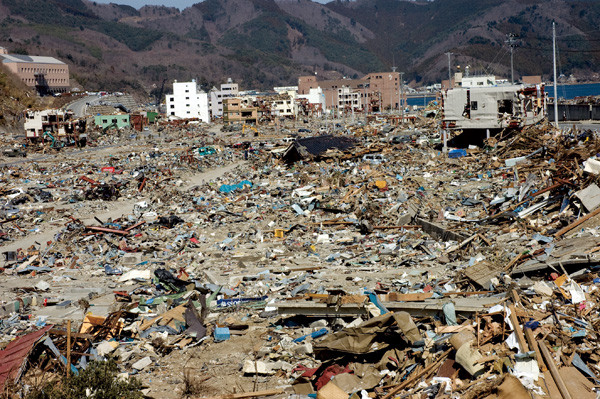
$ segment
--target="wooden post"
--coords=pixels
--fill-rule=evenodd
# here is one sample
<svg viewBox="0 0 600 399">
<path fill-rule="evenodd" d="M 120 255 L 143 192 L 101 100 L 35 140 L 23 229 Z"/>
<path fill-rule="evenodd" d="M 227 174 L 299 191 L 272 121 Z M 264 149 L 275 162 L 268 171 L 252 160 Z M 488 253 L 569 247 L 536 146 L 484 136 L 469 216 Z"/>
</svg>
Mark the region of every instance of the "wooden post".
<svg viewBox="0 0 600 399">
<path fill-rule="evenodd" d="M 480 320 L 478 312 L 476 312 L 476 337 L 477 349 L 479 349 L 480 343 L 479 333 L 480 327 Z"/>
<path fill-rule="evenodd" d="M 514 305 L 510 303 L 509 308 L 511 312 L 510 319 L 513 325 L 513 329 L 515 333 L 518 342 L 521 350 L 524 353 L 529 352 L 528 346 L 524 336 L 516 314 L 516 309 Z"/>
<path fill-rule="evenodd" d="M 539 343 L 539 347 L 542 354 L 553 378 L 563 398 L 564 399 L 572 399 L 572 398 L 561 376 L 560 375 L 553 358 L 552 358 L 551 354 L 544 341 Z"/>
<path fill-rule="evenodd" d="M 67 323 L 67 368 L 66 372 L 67 378 L 70 376 L 71 360 L 71 320 L 68 320 Z"/>
<path fill-rule="evenodd" d="M 536 354 L 536 359 L 539 367 L 542 372 L 546 371 L 547 369 L 545 365 L 544 366 L 543 358 L 539 349 L 538 346 L 537 342 L 534 337 L 533 332 L 532 330 L 528 328 L 524 328 L 524 334 L 527 341 L 530 347 L 530 348 L 534 350 Z"/>
</svg>

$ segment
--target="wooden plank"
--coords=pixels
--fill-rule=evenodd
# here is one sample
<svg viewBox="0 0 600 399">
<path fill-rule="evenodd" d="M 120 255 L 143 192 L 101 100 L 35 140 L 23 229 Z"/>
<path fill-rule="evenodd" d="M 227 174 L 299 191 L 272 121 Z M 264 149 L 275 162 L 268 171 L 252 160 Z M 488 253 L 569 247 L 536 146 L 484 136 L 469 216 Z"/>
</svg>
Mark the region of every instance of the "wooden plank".
<svg viewBox="0 0 600 399">
<path fill-rule="evenodd" d="M 539 347 L 542 354 L 548 367 L 552 377 L 558 388 L 563 398 L 564 399 L 572 399 L 572 398 L 558 370 L 549 350 L 546 345 L 545 341 L 539 342 Z"/>
<path fill-rule="evenodd" d="M 523 253 L 520 253 L 520 254 L 511 260 L 504 269 L 504 271 L 508 271 L 523 257 Z"/>
<path fill-rule="evenodd" d="M 391 226 L 375 226 L 372 228 L 376 230 L 393 229 L 419 229 L 422 227 L 419 225 L 395 225 Z"/>
<path fill-rule="evenodd" d="M 499 276 L 502 270 L 502 267 L 491 263 L 486 261 L 482 261 L 472 266 L 468 267 L 463 271 L 464 275 L 476 283 L 480 286 L 484 288 L 489 288 L 489 285 L 492 278 Z"/>
<path fill-rule="evenodd" d="M 387 295 L 389 301 L 412 302 L 420 302 L 430 298 L 434 295 L 430 292 L 428 293 L 409 293 L 405 294 L 394 292 L 392 292 Z"/>
<path fill-rule="evenodd" d="M 492 243 L 481 233 L 476 234 L 478 235 L 481 240 L 485 242 L 487 246 L 491 247 L 492 245 Z"/>
<path fill-rule="evenodd" d="M 523 332 L 519 323 L 514 305 L 512 303 L 508 306 L 511 312 L 510 319 L 513 325 L 513 329 L 517 338 L 522 353 L 529 352 L 529 348 L 525 339 Z"/>
<path fill-rule="evenodd" d="M 71 320 L 67 320 L 67 353 L 66 357 L 67 361 L 66 374 L 68 379 L 70 377 L 71 361 Z"/>
<path fill-rule="evenodd" d="M 283 394 L 286 392 L 282 389 L 273 389 L 271 390 L 267 390 L 252 392 L 245 393 L 229 394 L 209 397 L 205 399 L 240 399 L 255 398 Z M 201 398 L 200 396 L 196 398 Z"/>
<path fill-rule="evenodd" d="M 531 329 L 527 328 L 524 329 L 524 334 L 527 341 L 530 347 L 531 348 L 535 351 L 536 355 L 536 359 L 540 368 L 541 371 L 544 372 L 548 369 L 546 367 L 544 364 L 542 355 L 539 349 L 538 344 L 534 337 L 533 332 Z"/>
<path fill-rule="evenodd" d="M 600 214 L 600 208 L 597 208 L 597 209 L 583 217 L 570 224 L 562 229 L 555 233 L 554 237 L 556 238 L 560 237 L 565 234 L 577 227 L 589 219 L 599 214 Z"/>
<path fill-rule="evenodd" d="M 414 374 L 406 380 L 388 392 L 382 399 L 388 399 L 394 396 L 403 389 L 414 384 L 418 380 L 423 376 L 427 374 L 431 371 L 440 366 L 445 359 L 453 349 L 449 349 L 443 353 L 437 361 L 426 367 L 420 372 Z"/>
<path fill-rule="evenodd" d="M 85 229 L 88 230 L 96 232 L 105 233 L 112 233 L 121 235 L 125 236 L 129 235 L 129 232 L 123 230 L 113 229 L 97 226 L 85 226 Z"/>
</svg>

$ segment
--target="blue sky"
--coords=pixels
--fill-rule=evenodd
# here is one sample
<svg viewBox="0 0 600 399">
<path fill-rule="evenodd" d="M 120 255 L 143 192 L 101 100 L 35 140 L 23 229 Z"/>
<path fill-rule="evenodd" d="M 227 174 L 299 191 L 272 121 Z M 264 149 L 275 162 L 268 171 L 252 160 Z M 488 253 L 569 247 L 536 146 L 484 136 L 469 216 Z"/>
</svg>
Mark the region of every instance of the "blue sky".
<svg viewBox="0 0 600 399">
<path fill-rule="evenodd" d="M 199 2 L 202 2 L 199 0 L 169 0 L 171 1 L 163 0 L 95 0 L 96 2 L 101 3 L 112 3 L 128 5 L 132 6 L 138 9 L 146 5 L 163 5 L 183 9 Z M 325 3 L 331 0 L 312 0 L 321 3 Z"/>
</svg>

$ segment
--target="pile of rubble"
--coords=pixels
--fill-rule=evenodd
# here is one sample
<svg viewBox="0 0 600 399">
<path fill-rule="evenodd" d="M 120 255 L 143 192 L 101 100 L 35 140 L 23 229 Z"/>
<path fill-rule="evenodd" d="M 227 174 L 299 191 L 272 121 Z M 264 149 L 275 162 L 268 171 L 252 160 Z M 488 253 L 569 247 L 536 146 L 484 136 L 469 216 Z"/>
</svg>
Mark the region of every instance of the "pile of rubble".
<svg viewBox="0 0 600 399">
<path fill-rule="evenodd" d="M 594 136 L 556 132 L 548 126 L 536 126 L 520 133 L 488 139 L 484 148 L 456 149 L 446 154 L 428 141 L 394 145 L 362 130 L 351 140 L 334 135 L 298 140 L 285 151 L 256 150 L 248 157 L 247 150 L 228 147 L 223 137 L 203 156 L 164 142 L 160 149 L 123 150 L 110 158 L 100 153 L 64 159 L 60 165 L 28 164 L 3 170 L 3 198 L 12 200 L 2 216 L 2 233 L 5 240 L 0 333 L 6 346 L 0 358 L 14 361 L 0 381 L 26 382 L 34 367 L 24 368 L 46 353 L 58 374 L 68 365 L 75 373 L 93 359 L 116 358 L 123 372 L 141 378 L 150 397 L 176 398 L 186 394 L 209 396 L 233 394 L 238 398 L 263 396 L 335 398 L 450 397 L 596 397 L 600 349 L 596 337 L 598 290 L 600 190 L 598 184 L 600 143 Z M 435 138 L 430 121 L 422 121 L 421 130 Z"/>
</svg>

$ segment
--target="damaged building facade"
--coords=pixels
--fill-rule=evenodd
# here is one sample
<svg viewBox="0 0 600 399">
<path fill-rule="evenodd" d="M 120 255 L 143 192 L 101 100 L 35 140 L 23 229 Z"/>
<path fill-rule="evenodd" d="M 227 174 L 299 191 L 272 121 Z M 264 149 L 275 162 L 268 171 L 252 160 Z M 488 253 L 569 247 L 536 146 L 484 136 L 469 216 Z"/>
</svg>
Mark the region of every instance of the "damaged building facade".
<svg viewBox="0 0 600 399">
<path fill-rule="evenodd" d="M 326 109 L 342 113 L 359 111 L 366 112 L 380 112 L 386 110 L 400 110 L 400 104 L 406 102 L 401 100 L 402 91 L 400 84 L 400 72 L 378 72 L 368 74 L 360 79 L 354 79 L 318 80 L 317 76 L 302 76 L 298 78 L 298 95 L 308 95 L 313 90 L 319 88 L 323 91 Z"/>
<path fill-rule="evenodd" d="M 496 131 L 507 128 L 520 129 L 540 122 L 546 118 L 546 95 L 543 84 L 529 85 L 496 84 L 495 78 L 491 76 L 463 78 L 461 86 L 442 91 L 442 108 L 443 116 L 442 127 L 459 130 L 487 130 Z"/>
</svg>

